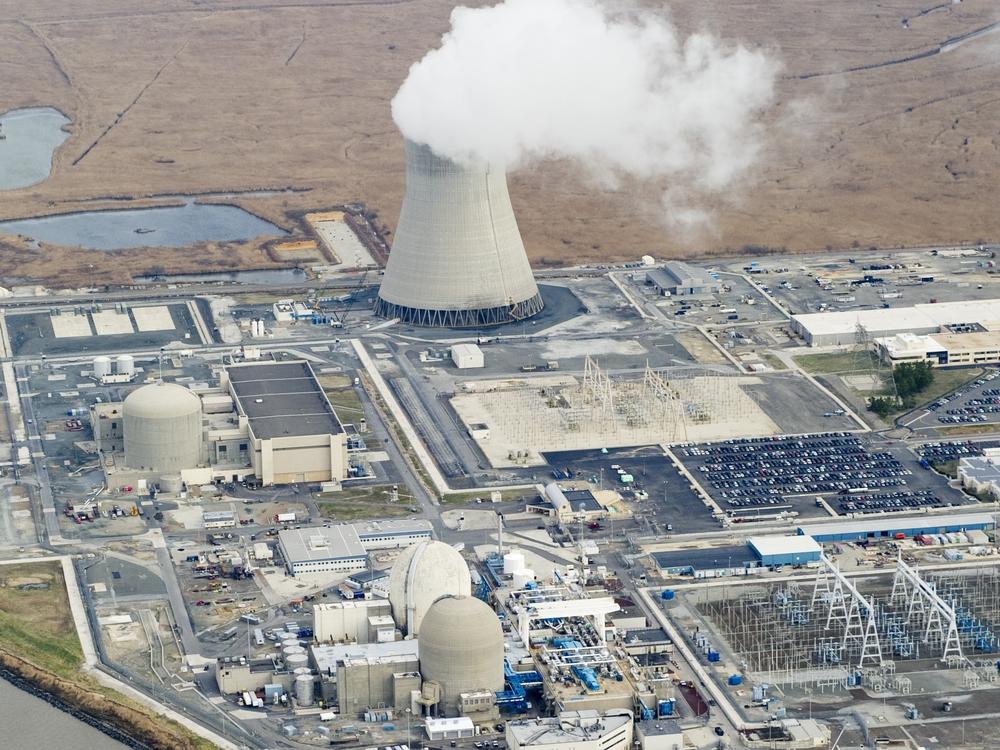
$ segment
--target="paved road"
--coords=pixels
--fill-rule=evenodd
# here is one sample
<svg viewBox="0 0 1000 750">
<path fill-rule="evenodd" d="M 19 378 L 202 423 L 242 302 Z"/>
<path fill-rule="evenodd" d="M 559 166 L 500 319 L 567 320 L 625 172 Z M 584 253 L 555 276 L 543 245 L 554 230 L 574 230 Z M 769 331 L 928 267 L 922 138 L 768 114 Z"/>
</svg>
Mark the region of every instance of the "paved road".
<svg viewBox="0 0 1000 750">
<path fill-rule="evenodd" d="M 180 640 L 186 654 L 200 654 L 201 645 L 194 632 L 191 621 L 171 560 L 162 531 L 158 528 L 150 531 L 148 535 L 153 544 L 158 564 L 164 573 L 161 577 L 165 585 L 175 621 L 178 627 Z"/>
</svg>

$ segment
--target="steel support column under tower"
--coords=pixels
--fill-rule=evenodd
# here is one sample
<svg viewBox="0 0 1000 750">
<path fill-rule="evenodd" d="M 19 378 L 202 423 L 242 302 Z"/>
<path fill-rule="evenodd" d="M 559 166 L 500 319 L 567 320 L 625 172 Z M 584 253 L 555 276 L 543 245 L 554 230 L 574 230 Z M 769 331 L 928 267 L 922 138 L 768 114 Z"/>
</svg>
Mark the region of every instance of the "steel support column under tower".
<svg viewBox="0 0 1000 750">
<path fill-rule="evenodd" d="M 898 557 L 893 582 L 893 596 L 904 596 L 910 599 L 906 619 L 908 624 L 915 619 L 922 620 L 924 625 L 923 642 L 928 643 L 934 634 L 942 643 L 941 660 L 946 662 L 955 659 L 965 659 L 959 636 L 955 609 L 938 594 L 934 585 L 924 580 L 916 567 L 912 567 Z"/>
</svg>

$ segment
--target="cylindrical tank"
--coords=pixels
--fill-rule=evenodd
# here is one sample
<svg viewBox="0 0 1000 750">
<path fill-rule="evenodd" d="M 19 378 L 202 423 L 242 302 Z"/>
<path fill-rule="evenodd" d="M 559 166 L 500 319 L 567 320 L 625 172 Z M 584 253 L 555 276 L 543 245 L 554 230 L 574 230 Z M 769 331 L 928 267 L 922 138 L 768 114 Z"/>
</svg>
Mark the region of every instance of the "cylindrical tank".
<svg viewBox="0 0 1000 750">
<path fill-rule="evenodd" d="M 99 379 L 111 374 L 112 370 L 112 363 L 110 358 L 106 356 L 98 356 L 93 359 L 93 364 L 92 366 L 94 377 Z"/>
<path fill-rule="evenodd" d="M 522 552 L 512 551 L 505 554 L 503 558 L 503 573 L 506 575 L 512 575 L 524 569 L 525 567 L 525 558 Z"/>
<path fill-rule="evenodd" d="M 483 690 L 494 692 L 502 690 L 504 683 L 504 639 L 499 619 L 493 610 L 479 599 L 468 596 L 447 596 L 434 603 L 425 616 L 418 639 L 420 671 L 425 681 L 434 681 L 441 685 L 441 702 L 439 709 L 442 716 L 454 716 L 457 712 L 457 702 L 460 693 Z"/>
<path fill-rule="evenodd" d="M 533 570 L 524 568 L 518 571 L 513 574 L 512 584 L 515 589 L 519 589 L 524 588 L 527 583 L 535 580 L 535 574 Z"/>
<path fill-rule="evenodd" d="M 675 597 L 675 591 L 668 589 L 666 589 L 661 592 L 661 599 L 666 600 L 673 600 Z"/>
<path fill-rule="evenodd" d="M 176 474 L 182 470 L 197 467 L 202 461 L 202 419 L 201 402 L 198 396 L 183 386 L 162 382 L 145 385 L 131 392 L 123 403 L 123 428 L 126 466 L 133 469 Z"/>
<path fill-rule="evenodd" d="M 117 373 L 121 375 L 126 375 L 130 377 L 135 376 L 135 361 L 133 356 L 128 354 L 121 354 L 116 359 L 116 365 Z"/>
<path fill-rule="evenodd" d="M 309 675 L 299 674 L 295 679 L 294 683 L 295 695 L 299 706 L 305 707 L 313 705 L 314 687 L 313 677 Z"/>
<path fill-rule="evenodd" d="M 298 639 L 290 636 L 287 636 L 281 639 L 281 648 L 292 647 L 296 647 L 301 645 Z"/>
<path fill-rule="evenodd" d="M 305 653 L 305 649 L 297 644 L 286 646 L 282 646 L 282 652 L 285 657 L 290 656 L 294 654 L 300 654 Z"/>
<path fill-rule="evenodd" d="M 296 654 L 287 655 L 284 660 L 287 668 L 292 669 L 308 666 L 308 656 L 304 653 L 294 653 Z"/>
<path fill-rule="evenodd" d="M 381 317 L 400 318 L 406 323 L 431 326 L 470 327 L 500 324 L 523 319 L 539 312 L 544 306 L 531 270 L 510 201 L 504 168 L 494 164 L 462 165 L 434 153 L 427 145 L 406 140 L 406 189 L 394 240 L 374 310 Z"/>
<path fill-rule="evenodd" d="M 301 675 L 311 675 L 312 671 L 307 667 L 298 667 L 293 670 L 293 674 L 297 677 Z"/>
<path fill-rule="evenodd" d="M 183 482 L 180 475 L 164 475 L 160 477 L 159 484 L 161 492 L 176 493 L 181 491 L 183 487 Z"/>
</svg>

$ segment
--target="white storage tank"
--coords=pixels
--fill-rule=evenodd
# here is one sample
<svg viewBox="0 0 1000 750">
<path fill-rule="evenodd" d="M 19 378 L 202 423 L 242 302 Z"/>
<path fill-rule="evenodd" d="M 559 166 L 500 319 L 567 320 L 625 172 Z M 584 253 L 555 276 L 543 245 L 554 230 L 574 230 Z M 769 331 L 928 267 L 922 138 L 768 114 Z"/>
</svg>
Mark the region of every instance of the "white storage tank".
<svg viewBox="0 0 1000 750">
<path fill-rule="evenodd" d="M 535 580 L 535 574 L 533 570 L 529 569 L 523 569 L 513 573 L 513 587 L 516 589 L 523 589 L 527 583 Z"/>
<path fill-rule="evenodd" d="M 314 682 L 312 676 L 301 674 L 296 677 L 294 682 L 295 694 L 299 707 L 311 706 L 313 704 L 314 688 Z"/>
<path fill-rule="evenodd" d="M 199 466 L 202 462 L 202 444 L 203 438 L 201 400 L 192 391 L 180 385 L 162 381 L 137 388 L 126 397 L 123 406 L 123 428 L 126 466 L 133 469 L 174 474 Z"/>
<path fill-rule="evenodd" d="M 286 656 L 284 660 L 287 668 L 293 670 L 302 667 L 306 667 L 308 663 L 308 656 L 304 653 L 297 653 Z"/>
<path fill-rule="evenodd" d="M 99 379 L 111 374 L 112 370 L 112 363 L 110 358 L 106 356 L 98 356 L 93 359 L 92 368 L 94 377 Z"/>
<path fill-rule="evenodd" d="M 301 645 L 296 637 L 285 637 L 281 639 L 281 648 L 293 647 L 297 647 Z"/>
<path fill-rule="evenodd" d="M 522 552 L 512 551 L 505 554 L 503 560 L 503 573 L 506 575 L 513 575 L 525 568 L 525 558 Z"/>
<path fill-rule="evenodd" d="M 131 377 L 135 375 L 136 370 L 134 356 L 127 354 L 121 354 L 116 359 L 116 367 L 118 375 L 125 375 Z"/>
<path fill-rule="evenodd" d="M 300 654 L 305 653 L 305 649 L 297 644 L 287 646 L 283 645 L 282 650 L 283 654 L 287 657 L 296 654 Z"/>
</svg>

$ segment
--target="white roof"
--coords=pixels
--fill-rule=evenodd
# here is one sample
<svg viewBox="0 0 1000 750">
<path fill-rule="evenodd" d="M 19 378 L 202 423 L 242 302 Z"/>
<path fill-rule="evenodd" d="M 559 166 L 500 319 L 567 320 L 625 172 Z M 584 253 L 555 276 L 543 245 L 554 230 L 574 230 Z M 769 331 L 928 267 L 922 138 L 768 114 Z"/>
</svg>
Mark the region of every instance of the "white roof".
<svg viewBox="0 0 1000 750">
<path fill-rule="evenodd" d="M 994 519 L 993 515 L 982 513 L 935 515 L 929 514 L 913 517 L 892 517 L 881 519 L 872 518 L 855 521 L 846 521 L 831 523 L 804 525 L 799 527 L 799 531 L 806 535 L 851 534 L 861 532 L 878 532 L 912 528 L 939 528 L 953 526 L 961 527 L 971 525 L 993 525 Z"/>
<path fill-rule="evenodd" d="M 429 717 L 425 719 L 425 722 L 428 733 L 432 732 L 447 731 L 474 731 L 474 725 L 470 717 L 464 716 L 463 717 L 447 718 L 437 718 Z"/>
<path fill-rule="evenodd" d="M 470 343 L 460 343 L 452 345 L 451 349 L 452 355 L 459 355 L 463 354 L 472 355 L 482 354 L 480 347 L 476 344 Z"/>
<path fill-rule="evenodd" d="M 987 324 L 1000 322 L 1000 299 L 948 302 L 932 304 L 927 303 L 906 307 L 886 308 L 803 314 L 793 316 L 794 320 L 814 335 L 849 333 L 854 331 L 859 322 L 867 329 L 874 331 L 901 331 L 939 328 L 947 324 L 979 322 L 990 328 Z"/>
<path fill-rule="evenodd" d="M 803 535 L 789 536 L 772 535 L 752 537 L 748 540 L 750 545 L 762 556 L 789 554 L 796 554 L 817 553 L 821 552 L 821 547 L 811 536 Z"/>
<path fill-rule="evenodd" d="M 352 660 L 395 661 L 402 659 L 418 659 L 418 642 L 415 638 L 407 640 L 362 644 L 317 645 L 311 648 L 312 655 L 317 668 L 320 672 L 325 673 L 335 672 L 338 661 Z"/>
</svg>

